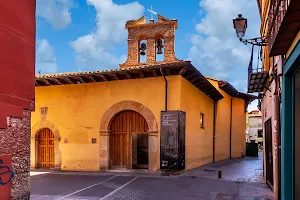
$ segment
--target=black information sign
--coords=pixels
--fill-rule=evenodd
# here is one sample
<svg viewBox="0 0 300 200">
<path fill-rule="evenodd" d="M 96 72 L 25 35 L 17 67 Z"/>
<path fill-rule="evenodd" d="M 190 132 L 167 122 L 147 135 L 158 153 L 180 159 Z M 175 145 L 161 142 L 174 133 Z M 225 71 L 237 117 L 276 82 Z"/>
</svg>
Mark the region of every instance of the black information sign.
<svg viewBox="0 0 300 200">
<path fill-rule="evenodd" d="M 161 111 L 161 126 L 160 155 L 160 164 L 161 170 L 168 170 L 177 171 L 185 169 L 185 129 L 186 113 L 182 111 Z"/>
</svg>

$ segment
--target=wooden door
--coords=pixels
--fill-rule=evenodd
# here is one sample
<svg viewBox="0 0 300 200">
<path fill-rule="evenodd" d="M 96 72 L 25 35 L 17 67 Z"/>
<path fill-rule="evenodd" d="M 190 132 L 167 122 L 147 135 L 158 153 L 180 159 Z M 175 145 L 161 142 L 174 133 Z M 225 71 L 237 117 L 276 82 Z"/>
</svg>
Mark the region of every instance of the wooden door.
<svg viewBox="0 0 300 200">
<path fill-rule="evenodd" d="M 55 165 L 54 158 L 54 136 L 51 130 L 47 128 L 41 130 L 38 136 L 38 167 L 41 168 L 54 168 L 54 163 Z"/>
<path fill-rule="evenodd" d="M 132 168 L 132 134 L 147 134 L 148 126 L 145 120 L 139 113 L 132 111 L 123 111 L 116 115 L 113 119 L 111 123 L 110 146 L 110 165 L 112 168 L 117 167 L 121 167 Z"/>
<path fill-rule="evenodd" d="M 273 158 L 272 135 L 272 128 L 271 119 L 269 119 L 269 120 L 265 122 L 265 133 L 266 157 L 266 180 L 268 185 L 272 188 L 273 186 Z"/>
<path fill-rule="evenodd" d="M 110 163 L 111 167 L 116 167 L 114 166 L 122 167 L 126 167 L 127 163 L 127 159 L 128 143 L 127 135 L 129 130 L 128 118 L 129 114 L 128 112 L 121 112 L 113 118 L 111 125 L 110 144 Z"/>
</svg>

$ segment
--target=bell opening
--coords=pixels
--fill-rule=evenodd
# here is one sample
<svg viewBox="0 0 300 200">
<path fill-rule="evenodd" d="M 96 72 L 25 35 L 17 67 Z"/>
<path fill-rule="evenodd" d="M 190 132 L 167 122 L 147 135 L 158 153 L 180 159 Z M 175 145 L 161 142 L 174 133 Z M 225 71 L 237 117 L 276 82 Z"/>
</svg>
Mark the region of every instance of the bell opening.
<svg viewBox="0 0 300 200">
<path fill-rule="evenodd" d="M 139 63 L 144 63 L 146 62 L 147 46 L 147 40 L 141 40 L 139 43 Z"/>
<path fill-rule="evenodd" d="M 161 38 L 160 38 L 156 40 L 156 62 L 164 61 L 164 40 Z"/>
</svg>

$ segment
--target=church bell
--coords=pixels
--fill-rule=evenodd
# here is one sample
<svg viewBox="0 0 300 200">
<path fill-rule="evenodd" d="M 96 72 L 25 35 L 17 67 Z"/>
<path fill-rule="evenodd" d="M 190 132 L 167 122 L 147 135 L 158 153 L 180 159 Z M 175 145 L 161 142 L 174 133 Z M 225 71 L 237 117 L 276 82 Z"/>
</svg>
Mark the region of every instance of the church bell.
<svg viewBox="0 0 300 200">
<path fill-rule="evenodd" d="M 159 47 L 157 53 L 158 54 L 162 54 L 162 51 Z"/>
<path fill-rule="evenodd" d="M 161 39 L 158 39 L 157 42 L 157 54 L 162 54 L 163 43 Z"/>
<path fill-rule="evenodd" d="M 147 48 L 147 45 L 145 43 L 141 43 L 139 50 L 140 50 L 140 55 L 144 56 L 146 53 L 145 52 Z"/>
</svg>

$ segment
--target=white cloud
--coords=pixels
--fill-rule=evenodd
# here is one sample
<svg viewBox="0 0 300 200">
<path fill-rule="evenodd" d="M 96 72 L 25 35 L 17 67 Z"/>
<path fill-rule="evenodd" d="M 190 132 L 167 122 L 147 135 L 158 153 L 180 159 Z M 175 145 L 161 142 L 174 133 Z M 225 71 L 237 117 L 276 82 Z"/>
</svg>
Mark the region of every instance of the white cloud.
<svg viewBox="0 0 300 200">
<path fill-rule="evenodd" d="M 60 29 L 64 28 L 71 23 L 71 14 L 70 10 L 73 6 L 74 5 L 72 1 L 73 0 L 37 0 L 37 7 L 36 12 L 38 16 L 42 17 L 53 26 L 54 29 Z"/>
<path fill-rule="evenodd" d="M 57 67 L 55 54 L 54 52 L 54 48 L 49 44 L 47 40 L 43 39 L 44 40 L 38 40 L 36 46 L 36 73 L 40 72 L 39 71 L 44 74 L 45 73 L 53 73 L 57 72 L 58 67 Z"/>
<path fill-rule="evenodd" d="M 192 45 L 189 52 L 189 58 L 198 69 L 205 75 L 223 79 L 230 81 L 236 88 L 245 92 L 246 91 L 247 69 L 250 57 L 250 53 L 251 49 L 250 44 L 246 46 L 240 42 L 236 36 L 232 21 L 240 13 L 248 19 L 248 26 L 245 38 L 255 37 L 259 36 L 259 26 L 260 22 L 256 0 L 200 0 L 200 13 L 205 13 L 199 24 L 197 24 L 195 28 L 198 34 L 192 34 L 190 37 L 190 41 Z"/>
<path fill-rule="evenodd" d="M 87 0 L 87 4 L 95 7 L 96 11 L 97 11 L 96 20 L 97 23 L 96 30 L 91 31 L 91 33 L 81 37 L 77 38 L 77 40 L 70 42 L 71 47 L 75 50 L 75 57 L 77 65 L 81 68 L 95 69 L 112 68 L 116 68 L 120 63 L 124 62 L 124 55 L 119 57 L 114 54 L 117 49 L 117 45 L 126 42 L 127 34 L 125 27 L 126 21 L 132 19 L 136 19 L 142 16 L 144 11 L 144 7 L 137 2 L 134 2 L 126 4 L 116 4 L 111 0 Z"/>
</svg>

